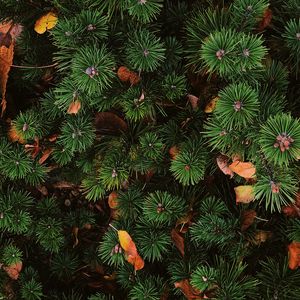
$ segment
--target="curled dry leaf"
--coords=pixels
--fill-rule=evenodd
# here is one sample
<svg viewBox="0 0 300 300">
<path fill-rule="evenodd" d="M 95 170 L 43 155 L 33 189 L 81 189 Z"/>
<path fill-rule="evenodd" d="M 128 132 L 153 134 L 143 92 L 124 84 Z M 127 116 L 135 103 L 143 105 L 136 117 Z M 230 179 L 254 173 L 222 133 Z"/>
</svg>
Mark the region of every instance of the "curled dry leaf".
<svg viewBox="0 0 300 300">
<path fill-rule="evenodd" d="M 72 232 L 73 237 L 74 235 L 74 239 L 73 248 L 75 248 L 79 243 L 78 236 L 79 228 L 77 227 L 73 227 Z"/>
<path fill-rule="evenodd" d="M 236 196 L 236 203 L 248 203 L 254 200 L 255 198 L 254 190 L 252 185 L 245 185 L 241 186 L 238 186 L 234 188 Z"/>
<path fill-rule="evenodd" d="M 49 13 L 45 14 L 38 19 L 35 23 L 34 29 L 38 34 L 42 34 L 51 29 L 55 26 L 58 20 L 57 15 L 53 12 L 47 12 Z"/>
<path fill-rule="evenodd" d="M 286 216 L 291 217 L 300 217 L 300 194 L 298 191 L 295 203 L 291 204 L 288 206 L 284 206 L 282 209 L 283 212 Z"/>
<path fill-rule="evenodd" d="M 183 257 L 184 255 L 184 238 L 176 229 L 172 229 L 171 234 L 171 236 L 172 240 L 177 248 Z"/>
<path fill-rule="evenodd" d="M 198 299 L 202 299 L 201 293 L 202 292 L 192 287 L 189 281 L 189 279 L 184 279 L 178 282 L 175 282 L 175 288 L 179 288 L 188 300 Z"/>
<path fill-rule="evenodd" d="M 118 204 L 117 200 L 118 196 L 117 192 L 115 191 L 114 191 L 110 193 L 108 199 L 108 204 L 111 209 L 116 209 L 116 208 Z"/>
<path fill-rule="evenodd" d="M 223 155 L 219 155 L 216 160 L 217 160 L 217 164 L 220 169 L 225 175 L 229 175 L 231 179 L 234 175 L 234 172 L 229 168 L 228 163 L 229 158 L 227 156 Z"/>
<path fill-rule="evenodd" d="M 257 214 L 256 214 L 255 210 L 245 210 L 247 211 L 243 211 L 241 221 L 241 231 L 244 231 L 248 229 L 253 223 Z"/>
<path fill-rule="evenodd" d="M 67 111 L 68 114 L 77 114 L 81 107 L 81 102 L 78 100 L 74 100 L 76 101 L 72 101 Z"/>
<path fill-rule="evenodd" d="M 118 230 L 118 235 L 120 244 L 122 248 L 125 252 L 125 257 L 129 263 L 133 265 L 135 270 L 139 270 L 143 268 L 144 266 L 144 261 L 140 256 L 137 251 L 137 250 L 136 246 L 128 232 L 124 230 Z"/>
<path fill-rule="evenodd" d="M 289 263 L 289 268 L 293 270 L 298 269 L 296 268 L 300 267 L 300 242 L 294 241 L 292 243 L 288 245 Z"/>
<path fill-rule="evenodd" d="M 3 267 L 3 268 L 9 277 L 14 280 L 17 280 L 22 269 L 22 262 L 20 261 L 16 263 L 9 266 L 7 266 Z"/>
<path fill-rule="evenodd" d="M 231 164 L 229 165 L 229 169 L 233 171 L 233 172 L 246 179 L 253 178 L 256 172 L 256 169 L 254 165 L 250 162 L 244 162 L 236 160 Z"/>
<path fill-rule="evenodd" d="M 129 81 L 131 85 L 136 85 L 141 80 L 140 76 L 136 73 L 132 71 L 130 71 L 127 67 L 123 66 L 122 66 L 118 68 L 117 74 L 118 78 L 123 82 L 127 82 Z"/>
<path fill-rule="evenodd" d="M 271 231 L 257 230 L 255 234 L 253 243 L 256 245 L 258 245 L 270 238 L 271 238 L 273 234 L 272 233 Z"/>
<path fill-rule="evenodd" d="M 106 133 L 113 134 L 119 133 L 127 130 L 127 123 L 121 118 L 117 115 L 111 112 L 100 112 L 95 114 L 95 127 L 97 132 L 104 134 Z"/>
<path fill-rule="evenodd" d="M 17 131 L 14 125 L 11 125 L 9 130 L 8 133 L 8 137 L 11 142 L 19 142 L 21 144 L 25 144 L 25 140 L 21 133 L 17 132 Z"/>
<path fill-rule="evenodd" d="M 192 223 L 192 221 L 191 221 L 194 215 L 194 214 L 191 210 L 187 215 L 182 217 L 177 220 L 175 227 L 181 233 L 185 233 L 187 232 L 189 227 Z"/>
<path fill-rule="evenodd" d="M 196 110 L 199 106 L 199 97 L 197 97 L 191 94 L 188 94 L 187 97 L 189 102 L 194 110 Z"/>
<path fill-rule="evenodd" d="M 44 150 L 42 155 L 40 159 L 39 160 L 39 164 L 43 164 L 49 157 L 53 151 L 53 149 L 49 148 L 50 149 L 46 149 Z"/>
<path fill-rule="evenodd" d="M 269 8 L 267 8 L 264 12 L 263 17 L 259 25 L 258 31 L 262 31 L 267 27 L 270 25 L 272 18 L 272 10 Z"/>
<path fill-rule="evenodd" d="M 172 160 L 176 159 L 176 157 L 179 153 L 179 148 L 175 145 L 173 146 L 169 149 L 169 154 Z"/>
<path fill-rule="evenodd" d="M 215 97 L 209 101 L 204 110 L 205 113 L 212 113 L 215 109 L 217 102 L 219 99 L 219 97 L 217 96 Z"/>
</svg>

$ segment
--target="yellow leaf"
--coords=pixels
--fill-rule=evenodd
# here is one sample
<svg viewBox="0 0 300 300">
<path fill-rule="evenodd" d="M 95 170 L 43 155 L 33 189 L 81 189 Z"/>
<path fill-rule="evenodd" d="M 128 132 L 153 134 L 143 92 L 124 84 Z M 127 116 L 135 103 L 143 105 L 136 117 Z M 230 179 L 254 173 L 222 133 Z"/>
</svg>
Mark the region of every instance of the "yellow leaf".
<svg viewBox="0 0 300 300">
<path fill-rule="evenodd" d="M 253 186 L 249 185 L 245 185 L 243 186 L 239 186 L 234 188 L 236 195 L 236 203 L 248 203 L 254 200 L 255 196 Z"/>
<path fill-rule="evenodd" d="M 250 162 L 242 162 L 238 160 L 237 160 L 233 162 L 233 163 L 229 165 L 229 169 L 231 170 L 240 176 L 247 179 L 248 178 L 253 178 L 256 172 L 255 166 Z"/>
<path fill-rule="evenodd" d="M 35 24 L 34 29 L 37 33 L 42 34 L 46 32 L 46 30 L 48 30 L 54 27 L 55 27 L 56 24 L 58 19 L 56 14 L 52 12 L 50 12 L 42 16 L 37 20 Z"/>
<path fill-rule="evenodd" d="M 216 106 L 217 102 L 219 99 L 218 95 L 217 97 L 215 97 L 209 101 L 209 102 L 206 106 L 204 110 L 205 113 L 209 113 L 213 112 Z"/>
<path fill-rule="evenodd" d="M 118 235 L 121 247 L 126 251 L 128 251 L 129 248 L 132 241 L 132 240 L 130 236 L 127 231 L 122 230 L 118 230 Z"/>
</svg>

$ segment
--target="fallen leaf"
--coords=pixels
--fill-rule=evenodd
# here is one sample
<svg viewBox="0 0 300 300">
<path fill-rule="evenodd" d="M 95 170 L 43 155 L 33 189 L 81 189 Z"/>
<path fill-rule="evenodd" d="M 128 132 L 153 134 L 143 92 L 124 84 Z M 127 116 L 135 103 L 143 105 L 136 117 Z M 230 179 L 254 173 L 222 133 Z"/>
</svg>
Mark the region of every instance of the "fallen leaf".
<svg viewBox="0 0 300 300">
<path fill-rule="evenodd" d="M 130 73 L 129 81 L 131 85 L 131 86 L 135 85 L 139 83 L 141 79 L 139 75 L 136 73 L 132 71 Z"/>
<path fill-rule="evenodd" d="M 254 190 L 252 185 L 245 185 L 241 186 L 238 186 L 234 188 L 236 196 L 236 203 L 248 203 L 254 200 L 255 196 Z"/>
<path fill-rule="evenodd" d="M 176 287 L 174 288 L 179 288 L 187 299 L 188 300 L 198 299 L 202 299 L 201 293 L 202 292 L 194 288 L 190 285 L 189 279 L 184 279 L 178 282 L 175 282 L 174 286 Z"/>
<path fill-rule="evenodd" d="M 108 204 L 111 209 L 115 209 L 117 207 L 118 203 L 117 201 L 118 195 L 116 191 L 114 191 L 110 193 L 108 199 Z"/>
<path fill-rule="evenodd" d="M 264 12 L 263 17 L 259 25 L 258 31 L 262 31 L 267 27 L 270 25 L 272 18 L 272 10 L 269 8 L 267 8 Z"/>
<path fill-rule="evenodd" d="M 21 133 L 17 132 L 17 131 L 14 125 L 11 125 L 9 130 L 8 133 L 9 140 L 12 142 L 19 142 L 20 144 L 24 144 L 25 142 L 25 140 Z"/>
<path fill-rule="evenodd" d="M 1 117 L 2 117 L 6 109 L 6 103 L 7 105 L 6 96 L 6 88 L 8 79 L 8 75 L 11 68 L 12 62 L 13 64 L 14 50 L 14 43 L 11 43 L 11 44 L 8 48 L 4 46 L 0 46 L 0 88 L 2 97 L 1 106 L 2 108 L 1 113 Z"/>
<path fill-rule="evenodd" d="M 177 248 L 183 257 L 184 255 L 184 238 L 176 229 L 172 229 L 171 232 L 171 236 L 172 240 Z"/>
<path fill-rule="evenodd" d="M 253 223 L 255 219 L 256 215 L 257 215 L 255 210 L 245 210 L 247 211 L 243 211 L 241 221 L 241 231 L 244 231 L 250 227 Z"/>
<path fill-rule="evenodd" d="M 271 237 L 272 237 L 272 233 L 271 231 L 257 230 L 255 234 L 253 243 L 256 245 L 258 245 L 262 243 L 263 242 L 264 242 Z"/>
<path fill-rule="evenodd" d="M 179 148 L 175 145 L 173 146 L 169 149 L 169 154 L 172 160 L 176 159 L 176 157 L 179 153 Z"/>
<path fill-rule="evenodd" d="M 3 46 L 4 46 L 7 48 L 9 48 L 12 42 L 13 43 L 21 33 L 23 29 L 23 26 L 19 24 L 15 24 L 10 21 L 11 22 L 2 22 L 0 25 L 0 47 Z"/>
<path fill-rule="evenodd" d="M 73 248 L 75 248 L 78 244 L 79 243 L 78 236 L 79 228 L 77 227 L 73 227 L 72 232 L 72 236 L 73 234 L 75 241 L 74 239 Z"/>
<path fill-rule="evenodd" d="M 48 196 L 49 192 L 48 194 L 48 189 L 45 187 L 47 186 L 39 185 L 36 187 L 39 192 L 44 196 Z"/>
<path fill-rule="evenodd" d="M 212 113 L 214 110 L 216 106 L 217 102 L 219 99 L 219 97 L 217 96 L 215 97 L 209 101 L 204 110 L 205 113 Z"/>
<path fill-rule="evenodd" d="M 289 268 L 292 270 L 294 270 L 300 267 L 300 242 L 294 241 L 292 243 L 288 245 L 289 261 Z"/>
<path fill-rule="evenodd" d="M 95 116 L 95 125 L 96 131 L 100 133 L 105 134 L 109 133 L 110 134 L 114 134 L 122 132 L 127 131 L 127 124 L 124 120 L 114 113 L 110 112 L 97 112 Z"/>
<path fill-rule="evenodd" d="M 250 162 L 244 162 L 236 160 L 237 161 L 231 162 L 233 163 L 229 165 L 229 169 L 240 176 L 247 179 L 252 178 L 253 178 L 256 172 L 255 166 Z"/>
<path fill-rule="evenodd" d="M 58 20 L 57 16 L 56 14 L 52 12 L 48 12 L 48 13 L 40 17 L 35 23 L 34 29 L 38 34 L 42 34 L 46 32 L 48 30 L 54 28 Z"/>
<path fill-rule="evenodd" d="M 72 101 L 67 111 L 68 114 L 77 114 L 81 107 L 81 102 L 78 100 L 74 100 L 76 101 Z"/>
<path fill-rule="evenodd" d="M 118 235 L 120 244 L 122 248 L 125 252 L 125 256 L 128 262 L 133 265 L 135 270 L 139 270 L 143 268 L 144 266 L 144 261 L 140 256 L 137 251 L 136 245 L 135 244 L 130 236 L 127 231 L 123 230 L 118 230 Z"/>
<path fill-rule="evenodd" d="M 229 158 L 227 156 L 223 155 L 219 155 L 216 160 L 217 160 L 217 164 L 219 168 L 225 175 L 229 175 L 231 179 L 234 175 L 234 172 L 229 168 L 228 163 Z"/>
<path fill-rule="evenodd" d="M 189 102 L 194 110 L 196 110 L 199 106 L 199 97 L 197 97 L 191 94 L 188 94 L 187 97 Z"/>
<path fill-rule="evenodd" d="M 20 261 L 16 263 L 9 266 L 7 266 L 3 267 L 3 268 L 11 279 L 16 280 L 17 280 L 22 269 L 22 262 Z"/>
<path fill-rule="evenodd" d="M 192 221 L 191 221 L 194 215 L 194 214 L 191 210 L 188 214 L 178 219 L 175 226 L 176 229 L 179 229 L 180 234 L 181 233 L 185 233 L 187 232 L 189 227 L 192 223 Z"/>
<path fill-rule="evenodd" d="M 39 160 L 39 164 L 43 164 L 49 157 L 50 155 L 53 151 L 54 150 L 50 148 L 45 150 L 44 149 L 42 156 Z"/>
<path fill-rule="evenodd" d="M 53 184 L 53 188 L 62 189 L 71 189 L 77 186 L 74 183 L 65 181 L 59 181 L 54 183 Z"/>
<path fill-rule="evenodd" d="M 123 66 L 122 66 L 118 68 L 117 74 L 118 78 L 123 82 L 127 82 L 129 80 L 131 72 L 130 71 L 127 67 Z"/>
<path fill-rule="evenodd" d="M 295 203 L 291 204 L 288 206 L 283 206 L 282 209 L 283 212 L 286 216 L 291 217 L 300 217 L 300 193 L 298 192 L 297 194 Z"/>
</svg>

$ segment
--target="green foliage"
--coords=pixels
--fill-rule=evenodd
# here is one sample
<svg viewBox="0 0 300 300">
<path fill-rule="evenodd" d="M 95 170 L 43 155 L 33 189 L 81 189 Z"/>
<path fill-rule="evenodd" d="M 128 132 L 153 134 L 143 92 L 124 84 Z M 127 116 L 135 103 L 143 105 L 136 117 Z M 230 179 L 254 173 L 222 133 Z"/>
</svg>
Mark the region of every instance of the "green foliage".
<svg viewBox="0 0 300 300">
<path fill-rule="evenodd" d="M 300 124 L 298 120 L 293 118 L 288 114 L 279 114 L 268 118 L 267 123 L 261 127 L 259 143 L 264 154 L 268 160 L 276 165 L 282 166 L 286 166 L 299 157 L 300 153 Z"/>
<path fill-rule="evenodd" d="M 228 86 L 219 93 L 220 98 L 217 103 L 215 114 L 219 119 L 221 124 L 224 128 L 233 129 L 240 129 L 246 127 L 252 122 L 258 112 L 259 105 L 258 100 L 258 96 L 255 90 L 245 84 L 242 83 L 238 84 L 233 84 Z"/>
<path fill-rule="evenodd" d="M 136 70 L 149 72 L 155 70 L 161 65 L 165 58 L 165 51 L 163 43 L 160 40 L 155 34 L 146 29 L 138 29 L 131 34 L 127 43 L 125 51 L 128 62 L 131 67 Z"/>
<path fill-rule="evenodd" d="M 152 221 L 157 224 L 164 223 L 170 224 L 175 219 L 183 215 L 186 209 L 184 200 L 167 192 L 161 191 L 155 191 L 154 193 L 150 193 L 146 198 L 144 203 L 143 210 L 144 216 L 150 221 Z"/>
<path fill-rule="evenodd" d="M 147 23 L 156 19 L 163 5 L 163 0 L 128 0 L 128 14 L 132 16 L 138 20 L 143 23 Z"/>
<path fill-rule="evenodd" d="M 31 300 L 39 300 L 43 298 L 42 286 L 40 282 L 34 281 L 36 280 L 32 278 L 32 279 L 24 283 L 21 287 L 21 295 L 22 299 Z"/>
<path fill-rule="evenodd" d="M 4 247 L 1 260 L 2 260 L 4 264 L 8 266 L 18 263 L 22 261 L 22 251 L 21 253 L 20 249 L 13 245 L 8 245 Z"/>
</svg>

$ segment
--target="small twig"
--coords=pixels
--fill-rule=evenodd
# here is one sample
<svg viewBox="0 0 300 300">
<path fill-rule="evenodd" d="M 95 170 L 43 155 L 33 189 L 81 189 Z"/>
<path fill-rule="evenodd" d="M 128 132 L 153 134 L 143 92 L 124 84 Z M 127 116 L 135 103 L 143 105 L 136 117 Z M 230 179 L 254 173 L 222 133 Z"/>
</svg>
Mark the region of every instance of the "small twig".
<svg viewBox="0 0 300 300">
<path fill-rule="evenodd" d="M 118 229 L 117 229 L 112 225 L 110 224 L 108 225 L 116 231 L 118 231 Z"/>
<path fill-rule="evenodd" d="M 270 220 L 265 219 L 255 216 L 256 219 L 267 222 Z"/>
<path fill-rule="evenodd" d="M 58 65 L 58 63 L 54 63 L 50 65 L 36 66 L 26 66 L 16 65 L 12 64 L 11 67 L 17 68 L 28 69 L 40 69 L 53 67 Z"/>
</svg>

